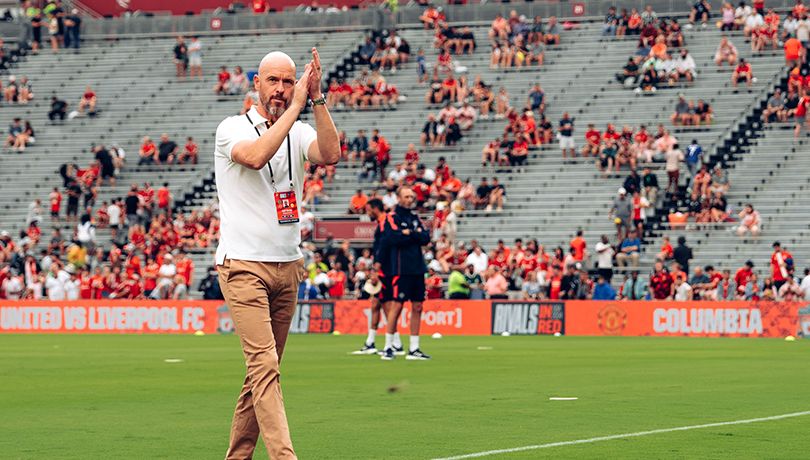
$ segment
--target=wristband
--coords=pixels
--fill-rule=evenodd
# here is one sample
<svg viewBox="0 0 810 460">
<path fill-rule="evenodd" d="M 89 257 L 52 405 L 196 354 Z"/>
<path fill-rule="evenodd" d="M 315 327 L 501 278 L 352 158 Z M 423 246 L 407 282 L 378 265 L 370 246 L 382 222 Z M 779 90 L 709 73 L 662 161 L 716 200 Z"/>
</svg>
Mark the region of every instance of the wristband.
<svg viewBox="0 0 810 460">
<path fill-rule="evenodd" d="M 319 99 L 315 100 L 310 100 L 310 106 L 313 107 L 317 105 L 325 105 L 325 98 L 323 94 L 321 94 L 321 96 Z"/>
</svg>

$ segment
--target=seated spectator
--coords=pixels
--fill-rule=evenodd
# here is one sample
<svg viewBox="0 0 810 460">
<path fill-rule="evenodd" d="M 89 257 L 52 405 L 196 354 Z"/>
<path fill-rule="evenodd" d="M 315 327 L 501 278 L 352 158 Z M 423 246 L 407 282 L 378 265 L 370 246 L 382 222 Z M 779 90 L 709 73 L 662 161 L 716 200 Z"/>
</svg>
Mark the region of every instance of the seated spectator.
<svg viewBox="0 0 810 460">
<path fill-rule="evenodd" d="M 505 277 L 501 274 L 501 268 L 497 265 L 490 265 L 484 275 L 486 281 L 484 289 L 485 289 L 490 299 L 508 299 L 507 293 L 509 284 Z"/>
<path fill-rule="evenodd" d="M 496 211 L 501 212 L 506 196 L 506 192 L 504 187 L 499 182 L 497 178 L 492 178 L 492 184 L 489 188 L 489 203 L 486 208 L 486 212 L 491 212 L 494 206 L 496 207 Z"/>
<path fill-rule="evenodd" d="M 748 16 L 745 21 L 743 29 L 744 35 L 746 38 L 751 37 L 754 31 L 760 26 L 764 25 L 764 19 L 762 15 L 757 10 L 753 10 Z"/>
<path fill-rule="evenodd" d="M 616 74 L 616 78 L 618 82 L 626 86 L 630 86 L 634 84 L 639 75 L 639 68 L 634 57 L 632 55 L 628 60 L 627 64 L 622 68 L 622 72 Z"/>
<path fill-rule="evenodd" d="M 738 53 L 736 48 L 726 37 L 722 37 L 715 55 L 715 60 L 719 68 L 722 68 L 723 62 L 727 62 L 729 66 L 734 67 L 737 62 Z"/>
<path fill-rule="evenodd" d="M 721 14 L 722 20 L 720 21 L 721 27 L 721 32 L 729 31 L 734 29 L 734 23 L 735 11 L 731 3 L 723 2 L 721 8 Z"/>
<path fill-rule="evenodd" d="M 355 195 L 352 196 L 349 207 L 346 213 L 350 215 L 361 214 L 365 214 L 365 206 L 369 199 L 368 196 L 363 193 L 361 189 L 358 189 Z"/>
<path fill-rule="evenodd" d="M 718 162 L 715 166 L 714 173 L 711 178 L 711 185 L 709 189 L 710 193 L 714 194 L 719 193 L 725 195 L 730 187 L 730 181 L 728 177 L 728 172 L 722 168 L 722 164 Z"/>
<path fill-rule="evenodd" d="M 17 101 L 18 91 L 18 85 L 16 81 L 16 77 L 12 75 L 13 76 L 9 76 L 9 82 L 7 86 L 3 90 L 3 97 L 6 102 L 13 103 Z"/>
<path fill-rule="evenodd" d="M 714 196 L 711 200 L 710 204 L 711 208 L 710 207 L 711 222 L 717 223 L 726 221 L 726 218 L 729 216 L 727 200 L 720 192 L 715 192 Z"/>
<path fill-rule="evenodd" d="M 698 103 L 697 107 L 695 107 L 692 124 L 696 126 L 700 126 L 701 122 L 705 122 L 706 126 L 712 124 L 713 118 L 713 111 L 711 106 L 701 99 Z"/>
<path fill-rule="evenodd" d="M 18 104 L 26 104 L 30 101 L 34 99 L 31 86 L 26 77 L 23 77 L 18 87 L 19 95 L 18 93 L 17 100 Z"/>
<path fill-rule="evenodd" d="M 746 232 L 750 232 L 756 242 L 757 240 L 761 224 L 761 218 L 759 212 L 755 211 L 752 205 L 748 204 L 739 214 L 740 224 L 737 230 L 738 234 L 741 238 L 744 238 Z"/>
<path fill-rule="evenodd" d="M 511 33 L 511 29 L 506 19 L 500 14 L 496 14 L 496 17 L 492 24 L 490 29 L 488 32 L 488 36 L 491 42 L 494 44 L 497 42 L 508 40 Z"/>
<path fill-rule="evenodd" d="M 628 262 L 632 262 L 634 267 L 638 267 L 640 252 L 641 241 L 637 236 L 636 229 L 631 229 L 628 231 L 628 235 L 620 245 L 620 251 L 616 256 L 617 266 L 627 266 Z"/>
<path fill-rule="evenodd" d="M 670 119 L 673 125 L 677 126 L 679 122 L 682 125 L 687 125 L 692 123 L 693 117 L 689 113 L 689 109 L 684 94 L 678 94 L 678 101 L 675 107 L 675 112 L 671 115 Z"/>
<path fill-rule="evenodd" d="M 618 25 L 618 18 L 616 14 L 616 8 L 611 6 L 603 21 L 600 41 L 605 37 L 612 37 L 616 36 L 617 29 Z"/>
<path fill-rule="evenodd" d="M 707 27 L 707 22 L 710 15 L 711 7 L 708 0 L 698 0 L 693 6 L 690 14 L 689 21 L 690 27 L 696 20 L 700 19 L 702 22 L 702 27 L 705 28 Z"/>
<path fill-rule="evenodd" d="M 374 152 L 368 151 L 370 152 L 363 152 L 361 159 L 361 168 L 358 172 L 357 182 L 362 184 L 364 180 L 369 183 L 373 183 L 377 175 L 378 166 L 377 161 L 377 156 Z"/>
<path fill-rule="evenodd" d="M 227 94 L 234 95 L 239 95 L 243 94 L 247 91 L 249 84 L 248 80 L 245 74 L 242 70 L 240 66 L 236 66 L 234 71 L 226 85 L 225 89 Z"/>
<path fill-rule="evenodd" d="M 79 102 L 78 109 L 79 115 L 83 114 L 83 109 L 87 106 L 89 109 L 89 115 L 94 117 L 95 113 L 95 109 L 97 101 L 97 96 L 92 90 L 90 86 L 87 86 L 83 95 Z"/>
<path fill-rule="evenodd" d="M 401 185 L 408 174 L 407 169 L 403 168 L 403 164 L 397 163 L 394 170 L 389 173 L 388 178 L 392 179 L 396 184 Z M 411 143 L 410 146 L 414 146 Z"/>
<path fill-rule="evenodd" d="M 751 36 L 752 48 L 752 55 L 760 54 L 765 50 L 765 46 L 769 44 L 772 45 L 772 49 L 775 53 L 777 50 L 777 41 L 778 43 L 777 31 L 772 25 L 762 25 L 756 27 L 752 32 Z"/>
<path fill-rule="evenodd" d="M 377 49 L 377 45 L 375 41 L 373 41 L 371 37 L 366 37 L 365 44 L 361 47 L 359 52 L 362 64 L 366 64 L 370 63 L 370 60 L 376 51 Z"/>
<path fill-rule="evenodd" d="M 16 150 L 17 139 L 24 131 L 20 118 L 14 118 L 13 123 L 9 127 L 7 139 L 5 144 L 5 148 L 8 148 L 14 146 L 13 149 Z"/>
<path fill-rule="evenodd" d="M 671 75 L 675 82 L 679 82 L 682 78 L 688 82 L 692 82 L 697 74 L 695 70 L 696 66 L 695 61 L 686 49 L 682 49 L 681 52 L 680 58 L 675 61 L 675 70 Z"/>
<path fill-rule="evenodd" d="M 520 133 L 515 136 L 515 140 L 509 158 L 510 166 L 524 166 L 528 157 L 528 143 L 527 139 L 524 135 Z"/>
<path fill-rule="evenodd" d="M 365 155 L 369 150 L 369 140 L 364 134 L 364 130 L 358 130 L 358 135 L 354 138 L 350 145 L 350 151 L 349 156 L 352 166 L 357 158 L 364 159 Z"/>
<path fill-rule="evenodd" d="M 198 148 L 197 144 L 194 142 L 192 137 L 187 137 L 187 143 L 184 145 L 182 153 L 178 157 L 178 164 L 183 165 L 186 160 L 191 164 L 197 165 Z"/>
<path fill-rule="evenodd" d="M 752 12 L 752 8 L 750 6 L 746 5 L 744 1 L 740 1 L 739 6 L 735 9 L 734 18 L 734 29 L 737 30 L 743 29 L 749 16 L 750 16 Z"/>
<path fill-rule="evenodd" d="M 258 105 L 259 101 L 259 95 L 257 91 L 253 85 L 249 85 L 249 89 L 247 92 L 243 101 L 243 106 L 240 114 L 244 115 L 254 106 Z"/>
<path fill-rule="evenodd" d="M 440 20 L 441 12 L 442 8 L 436 9 L 432 3 L 431 3 L 421 16 L 419 16 L 419 20 L 424 24 L 424 29 L 427 31 L 435 28 L 438 24 Z"/>
<path fill-rule="evenodd" d="M 158 166 L 162 166 L 164 164 L 167 166 L 171 165 L 174 161 L 178 148 L 177 144 L 170 140 L 167 134 L 163 133 L 161 136 L 161 141 L 155 154 L 154 155 L 153 160 Z"/>
<path fill-rule="evenodd" d="M 230 81 L 231 75 L 226 66 L 222 66 L 217 78 L 218 80 L 217 84 L 214 87 L 214 91 L 216 95 L 227 95 L 227 90 L 228 82 Z"/>
<path fill-rule="evenodd" d="M 157 151 L 155 144 L 151 140 L 148 136 L 144 136 L 142 140 L 142 145 L 139 150 L 139 154 L 140 158 L 138 166 L 154 164 L 154 158 Z"/>
<path fill-rule="evenodd" d="M 700 197 L 704 197 L 709 194 L 712 181 L 712 177 L 708 170 L 707 164 L 703 164 L 700 169 L 700 170 L 695 176 L 693 180 L 692 193 L 692 200 L 696 200 Z"/>
<path fill-rule="evenodd" d="M 471 129 L 474 123 L 476 114 L 474 108 L 470 105 L 468 101 L 464 100 L 462 107 L 456 110 L 455 114 L 456 120 L 459 126 L 462 131 L 467 131 Z"/>
<path fill-rule="evenodd" d="M 545 36 L 544 36 L 546 45 L 560 45 L 560 37 L 563 30 L 562 26 L 557 22 L 556 17 L 551 16 L 548 24 L 546 30 Z"/>
<path fill-rule="evenodd" d="M 763 111 L 763 121 L 766 125 L 774 121 L 783 122 L 787 122 L 787 119 L 785 107 L 785 99 L 782 95 L 780 88 L 776 88 L 773 96 L 768 99 L 766 108 Z"/>
<path fill-rule="evenodd" d="M 474 36 L 469 27 L 464 26 L 461 32 L 456 40 L 456 54 L 461 55 L 465 53 L 465 49 L 469 54 L 473 54 L 476 44 Z"/>
<path fill-rule="evenodd" d="M 442 82 L 438 74 L 434 72 L 428 91 L 426 94 L 426 100 L 428 104 L 440 104 L 444 101 L 446 96 L 444 91 L 444 87 Z"/>
<path fill-rule="evenodd" d="M 50 107 L 52 107 L 48 114 L 49 120 L 54 121 L 58 117 L 63 121 L 66 115 L 66 110 L 69 105 L 70 104 L 66 102 L 61 100 L 54 96 L 52 99 Z"/>
</svg>

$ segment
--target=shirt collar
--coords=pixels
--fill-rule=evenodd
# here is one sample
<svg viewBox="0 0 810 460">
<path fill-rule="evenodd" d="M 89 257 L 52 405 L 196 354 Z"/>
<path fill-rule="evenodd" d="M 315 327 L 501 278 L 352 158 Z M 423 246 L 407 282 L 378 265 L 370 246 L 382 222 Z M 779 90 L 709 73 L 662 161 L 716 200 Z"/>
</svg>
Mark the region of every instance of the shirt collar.
<svg viewBox="0 0 810 460">
<path fill-rule="evenodd" d="M 257 106 L 253 105 L 247 113 L 250 120 L 254 127 L 256 126 L 265 124 L 268 120 L 258 113 Z"/>
</svg>

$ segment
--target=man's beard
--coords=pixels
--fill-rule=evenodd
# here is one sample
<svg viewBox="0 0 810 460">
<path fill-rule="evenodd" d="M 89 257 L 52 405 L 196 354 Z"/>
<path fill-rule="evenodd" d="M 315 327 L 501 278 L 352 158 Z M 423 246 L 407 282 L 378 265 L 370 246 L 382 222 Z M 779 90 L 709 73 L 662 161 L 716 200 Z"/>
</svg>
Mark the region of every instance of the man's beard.
<svg viewBox="0 0 810 460">
<path fill-rule="evenodd" d="M 289 102 L 278 97 L 270 97 L 272 98 L 266 101 L 261 99 L 262 106 L 269 115 L 277 118 L 282 116 L 286 111 L 289 106 Z M 279 100 L 283 100 L 284 107 L 280 107 L 272 105 L 272 102 L 274 99 Z"/>
</svg>

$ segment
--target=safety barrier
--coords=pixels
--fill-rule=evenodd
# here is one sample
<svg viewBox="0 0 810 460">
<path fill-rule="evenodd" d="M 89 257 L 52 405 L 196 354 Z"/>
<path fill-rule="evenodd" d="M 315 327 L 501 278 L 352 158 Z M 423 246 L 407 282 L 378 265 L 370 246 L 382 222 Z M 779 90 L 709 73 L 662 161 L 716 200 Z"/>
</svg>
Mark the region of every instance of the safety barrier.
<svg viewBox="0 0 810 460">
<path fill-rule="evenodd" d="M 810 304 L 798 302 L 762 302 L 574 301 L 511 301 L 489 300 L 474 301 L 456 300 L 425 301 L 423 306 L 421 334 L 484 335 L 494 334 L 543 335 L 560 334 L 590 336 L 673 336 L 699 337 L 784 337 L 791 335 L 810 337 Z M 234 333 L 234 326 L 226 305 L 220 301 L 98 301 L 25 301 L 0 303 L 0 333 L 192 333 L 198 331 L 209 333 Z M 321 333 L 366 334 L 371 312 L 369 301 L 324 301 L 320 302 L 300 302 L 291 325 L 291 333 Z M 397 329 L 407 335 L 411 311 L 411 305 L 406 303 Z"/>
</svg>

